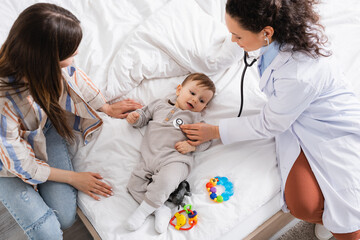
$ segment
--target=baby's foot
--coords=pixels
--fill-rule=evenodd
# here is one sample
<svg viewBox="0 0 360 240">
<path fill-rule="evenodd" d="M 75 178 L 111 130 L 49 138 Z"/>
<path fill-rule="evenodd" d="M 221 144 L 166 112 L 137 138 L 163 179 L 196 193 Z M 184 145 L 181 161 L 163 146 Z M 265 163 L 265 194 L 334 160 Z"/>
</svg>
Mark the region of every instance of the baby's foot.
<svg viewBox="0 0 360 240">
<path fill-rule="evenodd" d="M 159 233 L 164 233 L 167 229 L 169 222 L 171 218 L 171 209 L 168 207 L 164 205 L 159 208 L 155 210 L 155 230 Z"/>
<path fill-rule="evenodd" d="M 156 208 L 153 207 L 148 204 L 144 201 L 140 204 L 140 205 L 135 211 L 127 220 L 125 224 L 126 229 L 131 230 L 129 231 L 134 231 L 140 228 L 143 224 L 148 216 L 152 213 L 153 213 Z"/>
</svg>

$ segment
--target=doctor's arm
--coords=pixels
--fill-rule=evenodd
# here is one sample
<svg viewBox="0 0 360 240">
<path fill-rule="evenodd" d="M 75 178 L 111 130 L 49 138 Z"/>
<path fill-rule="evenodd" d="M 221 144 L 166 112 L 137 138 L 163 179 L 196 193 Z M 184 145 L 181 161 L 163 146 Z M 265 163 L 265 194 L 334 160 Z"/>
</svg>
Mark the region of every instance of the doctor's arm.
<svg viewBox="0 0 360 240">
<path fill-rule="evenodd" d="M 312 86 L 312 84 L 302 80 L 287 78 L 289 79 L 276 79 L 274 82 L 274 89 L 273 94 L 269 97 L 267 102 L 259 114 L 235 118 L 222 119 L 219 123 L 219 130 L 221 138 L 223 144 L 228 144 L 241 141 L 243 141 L 270 138 L 278 135 L 288 130 L 291 126 L 310 105 L 317 98 L 318 92 L 316 87 Z"/>
<path fill-rule="evenodd" d="M 260 113 L 256 115 L 223 119 L 219 121 L 219 126 L 201 123 L 180 126 L 190 140 L 189 144 L 196 146 L 208 140 L 220 138 L 223 144 L 229 144 L 234 142 L 259 139 L 268 138 L 272 137 L 285 131 L 292 125 L 304 110 L 308 108 L 311 103 L 316 97 L 317 93 L 316 88 L 308 83 L 294 79 L 279 79 L 274 82 L 274 94 L 270 97 Z"/>
</svg>

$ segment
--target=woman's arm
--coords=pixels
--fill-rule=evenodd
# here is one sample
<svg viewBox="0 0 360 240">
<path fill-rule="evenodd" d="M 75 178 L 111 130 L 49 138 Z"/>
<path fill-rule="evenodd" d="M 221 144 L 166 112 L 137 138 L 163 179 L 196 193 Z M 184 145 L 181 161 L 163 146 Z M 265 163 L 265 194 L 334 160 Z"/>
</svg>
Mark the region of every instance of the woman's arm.
<svg viewBox="0 0 360 240">
<path fill-rule="evenodd" d="M 107 103 L 102 106 L 102 107 L 98 109 L 103 112 L 112 117 L 117 118 L 126 118 L 129 112 L 142 108 L 143 106 L 139 103 L 131 99 L 127 99 L 125 100 L 124 100 L 110 104 Z"/>
<path fill-rule="evenodd" d="M 113 194 L 110 186 L 101 181 L 102 177 L 98 173 L 84 172 L 76 172 L 53 168 L 48 165 L 47 163 L 36 158 L 35 154 L 33 153 L 31 145 L 25 140 L 20 137 L 18 128 L 20 125 L 19 120 L 11 115 L 13 117 L 3 118 L 0 122 L 0 127 L 6 134 L 6 139 L 1 137 L 0 146 L 1 152 L 0 156 L 1 162 L 6 170 L 18 177 L 28 184 L 34 185 L 42 183 L 49 180 L 59 182 L 67 183 L 73 186 L 77 189 L 87 194 L 97 200 L 101 199 L 94 194 L 98 194 L 107 197 Z M 7 113 L 11 114 L 9 107 Z M 13 162 L 17 160 L 17 165 Z"/>
<path fill-rule="evenodd" d="M 94 194 L 101 195 L 105 197 L 109 197 L 109 196 L 113 195 L 112 189 L 113 188 L 100 180 L 103 179 L 100 174 L 96 173 L 88 172 L 76 172 L 54 168 L 50 167 L 50 174 L 48 180 L 57 182 L 61 182 L 66 183 L 71 185 L 80 191 L 82 191 L 96 200 L 100 200 L 100 198 Z"/>
<path fill-rule="evenodd" d="M 190 145 L 197 146 L 205 142 L 209 141 L 213 139 L 219 139 L 220 137 L 219 131 L 219 127 L 217 126 L 205 123 L 197 123 L 193 124 L 185 124 L 180 126 L 182 131 L 183 131 L 190 140 L 188 142 Z"/>
<path fill-rule="evenodd" d="M 101 93 L 99 89 L 91 80 L 81 69 L 74 66 L 70 66 L 69 68 L 74 70 L 73 75 L 69 76 L 73 82 L 78 88 L 82 94 L 82 96 L 87 103 L 92 107 L 97 110 L 99 110 L 114 118 L 126 118 L 128 113 L 137 109 L 142 108 L 141 104 L 131 99 L 127 99 L 110 104 L 106 103 L 107 101 Z M 68 74 L 67 72 L 64 73 Z"/>
</svg>

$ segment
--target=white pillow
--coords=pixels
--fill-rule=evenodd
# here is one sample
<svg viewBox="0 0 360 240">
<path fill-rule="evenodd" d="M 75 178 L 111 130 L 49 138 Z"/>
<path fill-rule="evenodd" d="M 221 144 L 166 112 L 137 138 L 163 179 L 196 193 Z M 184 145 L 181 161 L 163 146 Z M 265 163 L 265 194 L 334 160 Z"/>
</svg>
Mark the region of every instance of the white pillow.
<svg viewBox="0 0 360 240">
<path fill-rule="evenodd" d="M 112 100 L 120 98 L 127 93 L 140 84 L 143 79 L 149 79 L 173 77 L 180 76 L 193 72 L 200 72 L 211 75 L 228 68 L 237 60 L 242 57 L 242 53 L 241 49 L 230 41 L 230 35 L 225 25 L 211 16 L 204 12 L 194 0 L 172 0 L 159 10 L 153 14 L 136 29 L 132 33 L 119 49 L 109 67 L 108 78 L 108 84 L 105 94 L 108 100 Z"/>
</svg>

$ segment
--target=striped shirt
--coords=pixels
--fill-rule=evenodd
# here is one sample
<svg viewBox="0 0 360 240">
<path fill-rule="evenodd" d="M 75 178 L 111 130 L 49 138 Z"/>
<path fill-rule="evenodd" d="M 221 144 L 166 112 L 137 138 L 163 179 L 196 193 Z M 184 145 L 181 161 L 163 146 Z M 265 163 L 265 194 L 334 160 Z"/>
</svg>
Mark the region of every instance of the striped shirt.
<svg viewBox="0 0 360 240">
<path fill-rule="evenodd" d="M 34 185 L 45 182 L 48 178 L 50 173 L 50 168 L 47 163 L 46 140 L 42 130 L 46 122 L 47 118 L 46 114 L 41 108 L 33 99 L 28 90 L 21 92 L 14 90 L 0 90 L 0 105 L 1 109 L 0 124 L 0 177 L 20 177 L 24 182 Z M 86 75 L 83 71 L 73 65 L 63 69 L 64 85 L 63 92 L 59 100 L 61 108 L 65 109 L 66 118 L 74 130 L 81 132 L 86 144 L 91 138 L 92 133 L 102 125 L 102 121 L 95 110 L 100 108 L 107 102 L 98 89 Z M 1 78 L 2 81 L 14 81 L 13 77 Z"/>
</svg>

